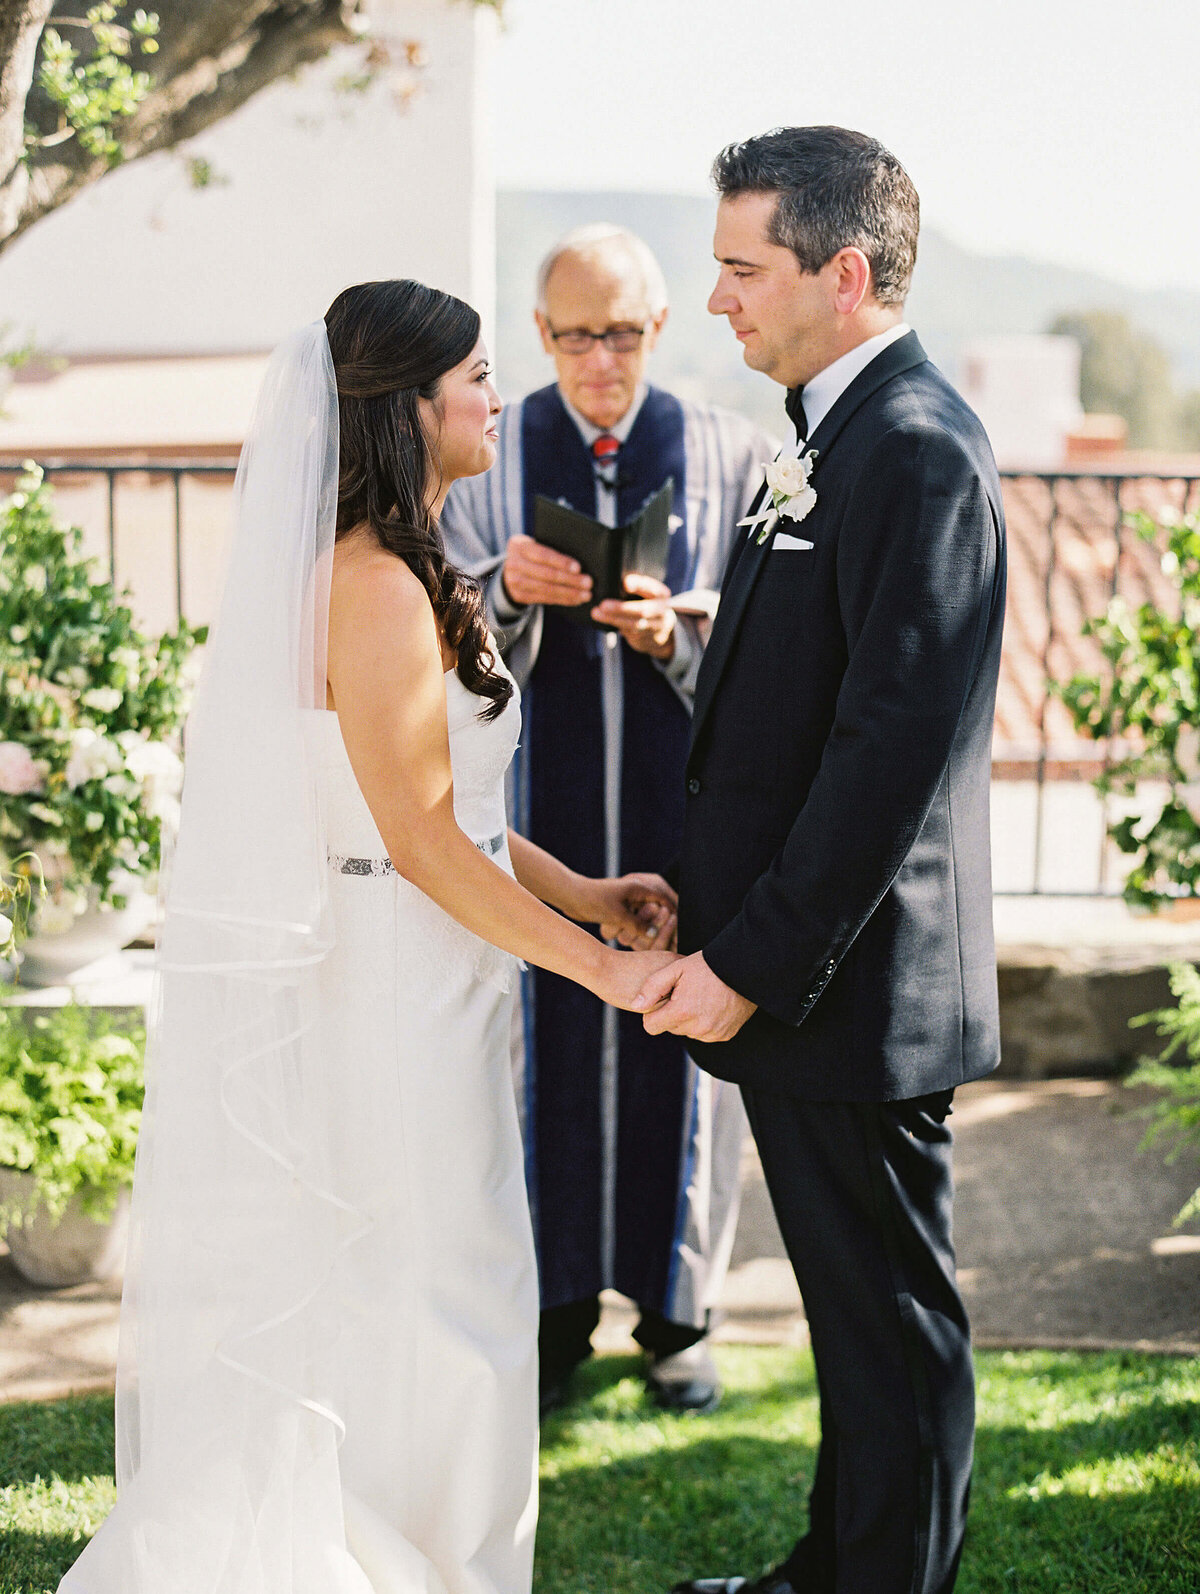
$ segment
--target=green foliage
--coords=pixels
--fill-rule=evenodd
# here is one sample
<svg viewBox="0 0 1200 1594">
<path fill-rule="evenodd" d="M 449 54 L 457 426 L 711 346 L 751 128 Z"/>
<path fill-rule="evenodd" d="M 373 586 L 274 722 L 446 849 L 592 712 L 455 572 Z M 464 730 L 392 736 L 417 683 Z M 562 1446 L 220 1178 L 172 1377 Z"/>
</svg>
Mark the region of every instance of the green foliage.
<svg viewBox="0 0 1200 1594">
<path fill-rule="evenodd" d="M 228 186 L 230 179 L 218 171 L 205 156 L 189 156 L 184 163 L 190 186 L 197 190 Z"/>
<path fill-rule="evenodd" d="M 13 342 L 14 328 L 11 322 L 0 322 L 0 397 L 3 393 L 4 385 L 2 378 L 3 370 L 15 371 L 21 369 L 38 357 L 39 352 L 35 343 L 30 339 L 21 339 Z M 0 402 L 0 420 L 8 419 L 8 412 Z M 62 362 L 53 362 L 57 367 Z"/>
<path fill-rule="evenodd" d="M 46 889 L 39 861 L 33 853 L 13 859 L 14 866 L 29 865 L 25 872 L 5 874 L 0 871 L 0 959 L 11 960 L 16 952 L 18 935 L 24 929 L 33 901 L 34 889 L 32 876 L 36 871 L 39 899 L 45 897 Z"/>
<path fill-rule="evenodd" d="M 0 323 L 0 366 L 16 371 L 28 364 L 36 355 L 38 351 L 33 341 L 28 339 L 10 344 L 9 340 L 13 332 L 12 322 Z"/>
<path fill-rule="evenodd" d="M 131 1185 L 143 1097 L 144 1028 L 140 1025 L 120 1027 L 108 1013 L 71 1004 L 40 1015 L 0 1002 L 0 1166 L 32 1173 L 37 1189 L 31 1209 L 20 1209 L 12 1201 L 0 1206 L 0 1223 L 44 1206 L 51 1217 L 58 1216 L 77 1192 L 85 1209 L 97 1217 L 107 1217 L 120 1190 Z"/>
<path fill-rule="evenodd" d="M 1166 1139 L 1170 1144 L 1166 1160 L 1175 1161 L 1186 1149 L 1200 1153 L 1200 973 L 1189 963 L 1176 963 L 1169 968 L 1170 986 L 1178 1006 L 1146 1013 L 1130 1021 L 1135 1027 L 1152 1023 L 1167 1043 L 1158 1059 L 1142 1059 L 1127 1084 L 1152 1086 L 1162 1092 L 1162 1098 L 1144 1111 L 1143 1115 L 1152 1121 L 1143 1145 Z M 1175 1219 L 1176 1226 L 1200 1214 L 1200 1188 L 1196 1190 Z M 1191 1061 L 1187 1066 L 1171 1065 L 1170 1059 L 1182 1050 Z"/>
<path fill-rule="evenodd" d="M 1105 616 L 1085 622 L 1084 633 L 1096 639 L 1109 669 L 1104 676 L 1078 675 L 1058 689 L 1080 732 L 1097 740 L 1122 739 L 1130 749 L 1095 781 L 1100 792 L 1132 794 L 1140 780 L 1166 781 L 1171 789 L 1160 813 L 1152 822 L 1128 817 L 1110 827 L 1118 847 L 1135 860 L 1126 879 L 1125 897 L 1131 904 L 1157 908 L 1179 897 L 1200 895 L 1200 513 L 1158 523 L 1143 513 L 1128 518 L 1140 537 L 1150 542 L 1166 537 L 1161 566 L 1179 593 L 1179 614 L 1170 614 L 1147 603 L 1134 611 L 1120 598 L 1114 599 Z"/>
<path fill-rule="evenodd" d="M 224 95 L 224 78 L 236 76 L 262 27 L 271 30 L 278 21 L 298 36 L 326 34 L 325 49 L 334 39 L 319 6 L 288 5 L 285 0 L 258 7 L 228 7 L 217 37 L 207 42 L 198 56 L 177 58 L 165 81 L 152 75 L 145 66 L 159 51 L 159 14 L 139 8 L 130 15 L 127 0 L 98 0 L 81 16 L 56 16 L 40 38 L 32 112 L 25 121 L 22 156 L 70 143 L 110 169 L 131 154 L 144 153 L 145 139 L 134 135 L 131 120 L 153 95 L 162 100 L 168 121 L 183 108 L 202 99 L 234 110 L 245 94 Z M 199 190 L 227 182 L 203 156 L 187 157 L 184 163 L 193 186 Z M 181 6 L 167 18 L 172 27 L 171 45 L 191 31 L 190 11 L 205 8 Z M 366 87 L 375 79 L 373 68 L 349 78 L 349 87 Z M 490 9 L 503 17 L 503 0 L 467 0 L 472 6 Z M 215 79 L 204 67 L 225 57 Z M 146 118 L 157 138 L 164 132 L 157 118 Z M 86 170 L 85 181 L 99 173 Z M 287 74 L 286 63 L 274 75 Z M 84 37 L 77 45 L 75 29 Z M 415 40 L 408 48 L 421 51 Z"/>
<path fill-rule="evenodd" d="M 119 6 L 109 3 L 91 5 L 80 25 L 90 34 L 92 48 L 85 56 L 55 28 L 47 27 L 42 35 L 38 82 L 60 115 L 59 131 L 41 138 L 32 129 L 26 133 L 26 149 L 60 143 L 74 137 L 88 154 L 116 165 L 122 156 L 116 128 L 134 114 L 149 92 L 153 81 L 147 71 L 135 69 L 129 59 L 135 48 L 145 58 L 157 52 L 158 15 L 137 9 L 127 27 L 117 22 Z"/>
<path fill-rule="evenodd" d="M 1195 394 L 1182 399 L 1176 394 L 1169 357 L 1154 339 L 1133 326 L 1125 315 L 1117 311 L 1093 310 L 1060 315 L 1050 324 L 1049 332 L 1074 338 L 1081 346 L 1080 396 L 1085 413 L 1112 413 L 1126 419 L 1130 446 L 1137 448 L 1171 449 L 1180 446 Z"/>
<path fill-rule="evenodd" d="M 52 891 L 38 911 L 35 928 L 63 929 L 92 901 L 122 904 L 131 879 L 149 875 L 157 868 L 162 829 L 175 818 L 182 767 L 175 747 L 188 700 L 190 655 L 206 631 L 185 625 L 153 641 L 135 627 L 131 611 L 82 554 L 81 531 L 56 524 L 51 492 L 33 466 L 0 509 L 0 873 L 31 876 L 42 867 Z"/>
<path fill-rule="evenodd" d="M 980 1352 L 979 1421 L 972 1510 L 957 1594 L 1194 1594 L 1200 1583 L 1200 1361 L 1119 1353 Z M 681 1577 L 756 1571 L 786 1555 L 802 1526 L 819 1425 L 811 1355 L 792 1348 L 721 1346 L 716 1352 L 728 1394 L 713 1415 L 669 1417 L 648 1404 L 633 1357 L 600 1356 L 579 1375 L 580 1399 L 545 1425 L 541 1454 L 542 1503 L 535 1568 L 534 1594 L 660 1594 Z M 114 1502 L 112 1397 L 94 1395 L 51 1403 L 0 1405 L 0 1594 L 50 1594 Z"/>
</svg>

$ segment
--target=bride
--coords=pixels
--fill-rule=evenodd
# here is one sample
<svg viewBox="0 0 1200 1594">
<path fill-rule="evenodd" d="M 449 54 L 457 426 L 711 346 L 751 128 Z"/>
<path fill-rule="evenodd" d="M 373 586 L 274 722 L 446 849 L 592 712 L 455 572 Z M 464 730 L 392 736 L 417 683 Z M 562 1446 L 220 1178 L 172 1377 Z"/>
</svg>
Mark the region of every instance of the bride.
<svg viewBox="0 0 1200 1594">
<path fill-rule="evenodd" d="M 516 689 L 486 631 L 479 590 L 446 562 L 436 519 L 450 482 L 492 465 L 499 404 L 473 309 L 419 283 L 396 280 L 355 286 L 273 355 L 241 463 L 226 591 L 189 726 L 183 816 L 168 889 L 122 1319 L 117 1401 L 118 1504 L 60 1585 L 63 1594 L 522 1594 L 530 1583 L 535 1516 L 537 1282 L 509 1053 L 514 968 L 524 958 L 625 1007 L 669 952 L 613 949 L 576 920 L 628 945 L 651 948 L 672 934 L 673 894 L 653 875 L 586 881 L 505 827 L 502 781 L 521 729 Z"/>
</svg>

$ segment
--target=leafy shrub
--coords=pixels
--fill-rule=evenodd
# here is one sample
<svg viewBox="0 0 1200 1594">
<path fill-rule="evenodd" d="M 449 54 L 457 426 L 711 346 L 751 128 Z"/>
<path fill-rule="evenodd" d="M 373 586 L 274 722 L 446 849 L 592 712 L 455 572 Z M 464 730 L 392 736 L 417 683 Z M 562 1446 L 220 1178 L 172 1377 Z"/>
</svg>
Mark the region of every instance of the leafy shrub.
<svg viewBox="0 0 1200 1594">
<path fill-rule="evenodd" d="M 1200 973 L 1189 963 L 1176 963 L 1168 970 L 1172 993 L 1177 999 L 1178 1006 L 1141 1015 L 1131 1021 L 1133 1025 L 1157 1024 L 1157 1033 L 1168 1041 L 1159 1059 L 1143 1059 L 1128 1081 L 1129 1085 L 1150 1085 L 1163 1092 L 1163 1098 L 1144 1111 L 1151 1122 L 1144 1145 L 1166 1138 L 1170 1143 L 1166 1159 L 1171 1162 L 1188 1149 L 1200 1153 Z M 1176 1218 L 1176 1225 L 1200 1214 L 1200 1191 L 1199 1187 Z M 1171 1065 L 1170 1058 L 1182 1050 L 1191 1061 L 1188 1066 Z"/>
<path fill-rule="evenodd" d="M 92 902 L 122 904 L 132 881 L 155 872 L 163 829 L 174 822 L 181 776 L 178 741 L 190 684 L 189 657 L 206 630 L 183 625 L 155 640 L 143 635 L 111 582 L 98 576 L 82 552 L 82 532 L 56 524 L 51 493 L 38 469 L 30 467 L 0 510 L 0 878 L 45 872 L 51 894 L 37 911 L 33 929 L 63 930 Z"/>
<path fill-rule="evenodd" d="M 72 1004 L 38 1015 L 0 1002 L 0 1166 L 32 1173 L 36 1191 L 29 1206 L 20 1206 L 14 1197 L 0 1206 L 0 1225 L 44 1207 L 50 1217 L 58 1217 L 77 1193 L 85 1211 L 101 1219 L 110 1215 L 118 1193 L 131 1185 L 143 1098 L 145 1033 L 142 1024 L 121 1025 L 109 1013 Z"/>
<path fill-rule="evenodd" d="M 1059 689 L 1078 730 L 1091 738 L 1122 740 L 1128 749 L 1095 782 L 1100 792 L 1131 795 L 1141 780 L 1165 781 L 1170 790 L 1156 818 L 1125 817 L 1109 827 L 1117 846 L 1134 860 L 1126 880 L 1125 897 L 1131 904 L 1157 908 L 1182 896 L 1200 896 L 1200 513 L 1157 520 L 1143 513 L 1127 519 L 1146 541 L 1165 540 L 1161 566 L 1180 594 L 1178 616 L 1146 604 L 1133 611 L 1121 598 L 1114 599 L 1105 616 L 1087 621 L 1083 632 L 1096 638 L 1109 669 L 1105 676 L 1078 675 Z"/>
</svg>

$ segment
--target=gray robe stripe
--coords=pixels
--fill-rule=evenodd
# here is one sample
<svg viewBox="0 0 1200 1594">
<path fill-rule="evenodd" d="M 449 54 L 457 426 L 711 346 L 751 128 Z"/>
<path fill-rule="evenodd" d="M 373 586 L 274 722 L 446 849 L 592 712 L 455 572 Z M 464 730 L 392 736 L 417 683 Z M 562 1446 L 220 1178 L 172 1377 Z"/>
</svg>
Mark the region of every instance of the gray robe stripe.
<svg viewBox="0 0 1200 1594">
<path fill-rule="evenodd" d="M 733 1244 L 740 1193 L 740 1162 L 745 1123 L 739 1091 L 702 1073 L 692 1063 L 696 1109 L 681 1126 L 689 1178 L 671 1296 L 664 1311 L 673 1321 L 703 1326 L 722 1289 Z M 488 474 L 453 484 L 440 521 L 451 559 L 482 581 L 490 620 L 512 674 L 524 686 L 536 661 L 541 635 L 541 608 L 517 610 L 507 601 L 498 576 L 509 537 L 523 530 L 522 401 L 515 402 L 500 416 L 497 464 Z M 719 590 L 739 520 L 762 481 L 762 466 L 778 452 L 777 442 L 730 412 L 684 401 L 690 587 Z M 604 712 L 608 762 L 607 828 L 613 838 L 619 833 L 621 706 L 619 692 L 605 691 Z M 697 623 L 687 620 L 687 636 L 675 668 L 663 670 L 690 712 L 703 641 Z M 518 1007 L 514 1030 L 514 1070 L 520 1111 L 526 1110 L 524 1025 L 532 1016 Z M 615 1169 L 614 1107 L 603 1112 L 606 1167 Z M 603 1224 L 610 1234 L 615 1194 L 611 1179 L 605 1179 Z M 523 827 L 519 793 L 510 790 L 510 814 L 518 830 Z"/>
</svg>

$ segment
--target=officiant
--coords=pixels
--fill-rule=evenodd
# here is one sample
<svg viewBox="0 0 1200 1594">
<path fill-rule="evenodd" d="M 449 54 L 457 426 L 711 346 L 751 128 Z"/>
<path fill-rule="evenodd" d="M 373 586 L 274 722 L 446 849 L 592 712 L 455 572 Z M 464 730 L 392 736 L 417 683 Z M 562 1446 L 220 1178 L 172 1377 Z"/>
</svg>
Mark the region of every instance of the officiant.
<svg viewBox="0 0 1200 1594">
<path fill-rule="evenodd" d="M 441 523 L 451 558 L 480 578 L 506 661 L 523 687 L 524 729 L 513 773 L 514 825 L 576 870 L 591 875 L 664 868 L 679 851 L 690 714 L 706 625 L 669 607 L 670 594 L 718 589 L 736 528 L 777 446 L 738 415 L 678 398 L 645 382 L 646 365 L 668 318 L 663 271 L 643 239 L 603 223 L 575 230 L 550 251 L 539 271 L 535 319 L 558 380 L 506 408 L 499 420 L 498 462 L 488 474 L 454 484 Z M 721 1392 L 704 1337 L 726 1272 L 737 1214 L 743 1115 L 735 1091 L 695 1069 L 678 1038 L 646 1036 L 639 1017 L 604 1007 L 583 989 L 540 969 L 525 977 L 519 1087 L 542 1290 L 541 1348 L 543 1409 L 562 1403 L 573 1369 L 590 1353 L 602 1289 L 613 1288 L 636 1303 L 649 1390 L 667 1408 L 712 1408 Z M 601 603 L 578 564 L 534 539 L 536 499 L 559 501 L 609 526 L 623 526 L 669 480 L 674 507 L 663 581 L 628 575 L 626 597 Z"/>
</svg>

